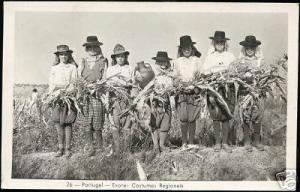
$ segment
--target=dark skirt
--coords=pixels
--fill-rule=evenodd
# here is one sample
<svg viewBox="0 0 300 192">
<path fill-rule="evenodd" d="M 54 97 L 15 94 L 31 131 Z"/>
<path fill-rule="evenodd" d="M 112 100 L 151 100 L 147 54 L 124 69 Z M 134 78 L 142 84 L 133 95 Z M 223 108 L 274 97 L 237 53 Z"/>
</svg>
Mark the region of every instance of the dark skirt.
<svg viewBox="0 0 300 192">
<path fill-rule="evenodd" d="M 263 107 L 261 102 L 256 102 L 254 105 L 246 107 L 247 108 L 242 109 L 242 114 L 243 122 L 249 124 L 251 122 L 255 124 L 261 123 L 263 116 L 263 111 L 262 109 Z"/>
<path fill-rule="evenodd" d="M 232 118 L 225 109 L 221 107 L 221 106 L 215 97 L 209 94 L 208 93 L 207 100 L 208 108 L 210 115 L 211 119 L 217 121 L 227 121 L 232 119 Z M 229 87 L 229 90 L 226 95 L 226 92 L 225 87 L 220 87 L 220 88 L 218 91 L 218 92 L 222 97 L 228 106 L 229 109 L 232 115 L 234 113 L 235 103 L 235 94 L 234 87 Z"/>
<path fill-rule="evenodd" d="M 60 125 L 69 125 L 75 122 L 77 117 L 77 110 L 74 105 L 73 101 L 71 101 L 71 105 L 70 109 L 68 109 L 67 104 L 63 104 L 62 102 L 57 102 L 54 107 L 52 111 L 51 121 L 55 123 L 60 123 Z"/>
<path fill-rule="evenodd" d="M 126 122 L 129 117 L 128 115 L 123 115 L 125 116 L 120 117 L 120 115 L 123 111 L 129 107 L 129 103 L 128 102 L 116 97 L 112 97 L 110 101 L 111 105 L 110 109 L 109 114 L 112 115 L 114 122 L 115 126 L 119 129 L 123 127 L 124 127 Z"/>
<path fill-rule="evenodd" d="M 167 132 L 170 130 L 171 126 L 171 115 L 172 117 L 170 102 L 168 101 L 164 103 L 158 100 L 154 100 L 153 103 L 153 112 L 151 113 L 150 124 L 152 131 L 159 130 L 163 132 Z"/>
<path fill-rule="evenodd" d="M 201 109 L 201 102 L 199 99 L 197 102 L 196 94 L 192 93 L 187 93 L 183 92 L 181 93 L 175 97 L 176 107 L 181 122 L 193 122 L 197 119 L 199 118 Z"/>
</svg>

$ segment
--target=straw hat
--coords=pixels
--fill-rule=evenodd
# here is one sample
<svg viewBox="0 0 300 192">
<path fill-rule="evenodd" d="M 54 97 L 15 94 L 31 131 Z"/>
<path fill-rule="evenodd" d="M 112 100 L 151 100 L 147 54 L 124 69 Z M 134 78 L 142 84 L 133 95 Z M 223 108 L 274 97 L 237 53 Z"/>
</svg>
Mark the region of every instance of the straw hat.
<svg viewBox="0 0 300 192">
<path fill-rule="evenodd" d="M 112 53 L 111 58 L 113 58 L 118 55 L 123 54 L 129 55 L 129 52 L 125 50 L 124 46 L 123 46 L 119 44 L 118 44 L 114 47 L 113 54 Z"/>
<path fill-rule="evenodd" d="M 58 45 L 57 47 L 57 51 L 53 53 L 56 54 L 63 53 L 67 52 L 71 54 L 72 53 L 74 52 L 68 48 L 70 47 L 67 45 Z"/>
</svg>

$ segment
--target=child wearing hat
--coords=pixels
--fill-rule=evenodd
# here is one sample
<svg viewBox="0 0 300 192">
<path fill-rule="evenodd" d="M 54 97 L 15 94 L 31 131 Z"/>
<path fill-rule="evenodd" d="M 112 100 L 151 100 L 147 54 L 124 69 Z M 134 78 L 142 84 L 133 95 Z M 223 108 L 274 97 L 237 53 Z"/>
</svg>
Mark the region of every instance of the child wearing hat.
<svg viewBox="0 0 300 192">
<path fill-rule="evenodd" d="M 202 68 L 204 74 L 218 73 L 224 71 L 228 69 L 230 65 L 235 59 L 234 55 L 228 51 L 228 46 L 227 42 L 230 38 L 225 37 L 225 31 L 216 31 L 213 37 L 209 38 L 213 40 L 211 43 L 212 47 L 209 51 Z M 217 101 L 218 100 L 214 97 L 210 95 L 207 98 L 208 109 L 213 122 L 216 143 L 214 149 L 217 152 L 221 150 L 221 147 L 223 147 L 225 151 L 231 153 L 232 151 L 228 144 L 228 138 L 230 125 L 229 124 L 229 120 L 233 118 L 225 111 Z M 234 91 L 232 91 L 233 87 L 229 86 L 229 90 L 227 93 L 225 86 L 221 86 L 218 91 L 220 93 L 230 109 L 231 113 L 234 111 Z"/>
<path fill-rule="evenodd" d="M 261 45 L 261 42 L 257 40 L 256 41 L 256 37 L 252 35 L 249 35 L 245 37 L 245 40 L 240 42 L 239 44 L 242 46 L 239 57 L 239 63 L 246 64 L 249 69 L 255 69 L 259 68 L 264 65 L 264 59 L 262 51 L 259 45 Z"/>
<path fill-rule="evenodd" d="M 49 95 L 58 95 L 65 87 L 69 86 L 68 89 L 72 91 L 72 83 L 77 77 L 77 65 L 71 55 L 73 51 L 69 49 L 68 45 L 58 45 L 55 54 L 55 60 L 54 64 L 51 68 L 49 83 Z M 57 101 L 53 109 L 52 116 L 51 118 L 57 131 L 58 135 L 58 145 L 59 151 L 55 154 L 56 158 L 61 156 L 65 153 L 68 158 L 71 154 L 71 150 L 70 152 L 71 146 L 72 130 L 71 128 L 76 119 L 77 113 L 76 109 L 73 102 L 70 109 L 67 108 L 66 104 L 64 104 L 60 101 Z"/>
<path fill-rule="evenodd" d="M 259 40 L 256 40 L 256 37 L 252 35 L 245 36 L 245 40 L 239 43 L 242 47 L 241 52 L 239 58 L 240 62 L 238 63 L 241 65 L 245 65 L 245 80 L 250 83 L 254 82 L 255 71 L 260 68 L 263 64 L 263 55 L 260 47 L 261 43 Z M 247 116 L 243 115 L 243 119 L 244 139 L 245 148 L 248 152 L 252 152 L 251 139 L 251 129 L 253 129 L 253 144 L 258 150 L 263 151 L 264 149 L 263 145 L 262 145 L 260 140 L 261 122 L 262 121 L 261 104 L 256 102 L 255 105 L 247 107 L 243 113 L 248 115 Z M 246 93 L 244 92 L 243 88 L 240 88 L 240 93 L 238 94 L 242 100 Z"/>
<path fill-rule="evenodd" d="M 107 68 L 106 78 L 110 78 L 109 81 L 117 86 L 121 89 L 124 89 L 130 96 L 131 85 L 133 78 L 133 71 L 131 67 L 128 62 L 128 58 L 129 52 L 125 50 L 125 47 L 119 44 L 114 47 L 113 54 L 111 55 L 112 61 L 112 65 Z M 131 122 L 128 116 L 119 117 L 120 113 L 128 107 L 129 105 L 128 101 L 117 97 L 117 95 L 113 92 L 107 93 L 107 98 L 110 100 L 109 111 L 108 110 L 109 116 L 109 120 L 112 126 L 111 125 L 113 136 L 114 144 L 114 148 L 117 155 L 120 153 L 120 135 L 121 129 L 126 129 L 130 128 Z"/>
<path fill-rule="evenodd" d="M 179 94 L 175 96 L 176 107 L 179 115 L 180 120 L 180 124 L 182 136 L 182 146 L 187 148 L 187 143 L 189 140 L 189 144 L 194 144 L 195 131 L 196 127 L 196 121 L 199 117 L 200 111 L 200 101 L 196 100 L 195 88 L 193 86 L 189 86 L 189 82 L 193 79 L 195 73 L 199 70 L 201 63 L 200 59 L 201 53 L 197 50 L 195 46 L 194 47 L 195 42 L 193 42 L 190 36 L 187 35 L 180 37 L 180 44 L 178 47 L 178 53 L 177 58 L 174 62 L 174 73 L 182 82 L 187 84 L 187 87 Z"/>
<path fill-rule="evenodd" d="M 167 150 L 167 147 L 165 146 L 168 134 L 171 127 L 171 120 L 172 114 L 170 102 L 170 96 L 171 98 L 170 92 L 166 91 L 169 88 L 173 86 L 173 81 L 171 77 L 170 77 L 165 73 L 171 72 L 171 65 L 170 60 L 173 60 L 168 57 L 168 53 L 163 51 L 158 51 L 156 57 L 151 58 L 155 61 L 154 69 L 155 73 L 154 92 L 154 97 L 152 102 L 148 101 L 149 106 L 152 110 L 151 111 L 150 125 L 152 129 L 153 140 L 154 146 L 154 152 L 159 153 Z"/>
<path fill-rule="evenodd" d="M 95 153 L 95 149 L 93 143 L 94 140 L 97 147 L 101 148 L 103 144 L 102 131 L 105 117 L 104 114 L 104 106 L 101 100 L 99 92 L 92 92 L 87 94 L 84 100 L 83 114 L 83 125 L 85 132 L 85 137 L 89 148 L 87 156 L 93 156 Z M 98 41 L 97 36 L 87 36 L 87 42 L 82 45 L 86 48 L 85 49 L 87 56 L 82 59 L 82 63 L 79 69 L 79 73 L 86 81 L 90 83 L 94 83 L 102 79 L 104 76 L 108 66 L 108 60 L 103 56 L 102 51 L 100 46 L 104 44 Z"/>
</svg>

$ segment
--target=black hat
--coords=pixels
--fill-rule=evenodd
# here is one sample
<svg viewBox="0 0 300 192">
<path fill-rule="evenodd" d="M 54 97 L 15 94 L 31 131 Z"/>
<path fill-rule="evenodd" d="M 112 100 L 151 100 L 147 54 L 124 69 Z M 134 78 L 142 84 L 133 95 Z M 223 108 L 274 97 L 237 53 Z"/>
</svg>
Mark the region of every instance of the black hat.
<svg viewBox="0 0 300 192">
<path fill-rule="evenodd" d="M 123 46 L 119 44 L 117 44 L 114 48 L 113 52 L 114 52 L 111 56 L 111 58 L 113 58 L 117 55 L 124 54 L 129 55 L 129 51 L 126 51 L 124 46 Z"/>
<path fill-rule="evenodd" d="M 223 31 L 215 31 L 214 36 L 215 37 L 209 37 L 209 38 L 214 40 L 215 41 L 223 41 L 230 40 L 230 39 L 225 37 L 225 32 Z"/>
<path fill-rule="evenodd" d="M 71 54 L 72 53 L 74 52 L 68 48 L 70 47 L 67 45 L 58 45 L 57 47 L 57 51 L 53 53 L 55 54 L 64 53 L 62 52 L 67 52 Z"/>
<path fill-rule="evenodd" d="M 187 35 L 183 36 L 181 36 L 180 39 L 180 43 L 179 47 L 190 46 L 194 44 L 196 44 L 196 43 L 192 41 L 191 37 Z"/>
<path fill-rule="evenodd" d="M 168 53 L 164 51 L 158 51 L 155 58 L 154 56 L 152 59 L 158 61 L 168 61 L 172 60 L 172 59 L 168 57 Z"/>
<path fill-rule="evenodd" d="M 103 43 L 98 41 L 98 40 L 97 36 L 88 36 L 87 38 L 87 42 L 82 45 L 85 46 L 96 46 L 94 45 L 99 46 L 103 45 Z"/>
<path fill-rule="evenodd" d="M 256 37 L 252 35 L 248 35 L 250 36 L 246 36 L 244 41 L 240 42 L 239 44 L 245 47 L 255 47 L 261 44 L 261 42 L 257 40 L 256 41 Z"/>
</svg>

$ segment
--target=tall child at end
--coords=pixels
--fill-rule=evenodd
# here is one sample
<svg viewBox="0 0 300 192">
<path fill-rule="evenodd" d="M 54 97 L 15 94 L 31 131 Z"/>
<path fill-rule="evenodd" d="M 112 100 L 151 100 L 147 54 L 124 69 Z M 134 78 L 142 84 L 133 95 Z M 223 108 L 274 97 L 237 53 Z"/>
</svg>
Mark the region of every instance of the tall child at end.
<svg viewBox="0 0 300 192">
<path fill-rule="evenodd" d="M 254 83 L 255 73 L 259 68 L 264 66 L 264 61 L 262 51 L 260 47 L 261 43 L 256 37 L 252 35 L 245 36 L 245 40 L 238 43 L 242 46 L 241 51 L 239 58 L 240 62 L 238 63 L 241 65 L 245 65 L 246 70 L 244 70 L 244 76 L 245 80 L 249 83 Z M 265 149 L 261 143 L 260 134 L 261 129 L 262 113 L 262 109 L 261 107 L 262 103 L 256 102 L 255 104 L 244 109 L 243 113 L 248 115 L 247 116 L 243 115 L 243 119 L 244 141 L 245 148 L 248 152 L 252 152 L 251 137 L 251 131 L 253 128 L 253 137 L 254 139 L 252 143 L 259 151 L 263 151 Z M 239 95 L 243 98 L 246 94 L 241 87 Z"/>
</svg>

